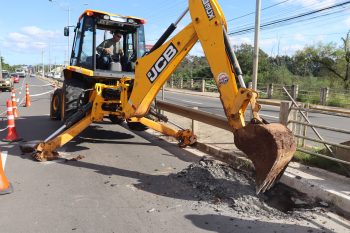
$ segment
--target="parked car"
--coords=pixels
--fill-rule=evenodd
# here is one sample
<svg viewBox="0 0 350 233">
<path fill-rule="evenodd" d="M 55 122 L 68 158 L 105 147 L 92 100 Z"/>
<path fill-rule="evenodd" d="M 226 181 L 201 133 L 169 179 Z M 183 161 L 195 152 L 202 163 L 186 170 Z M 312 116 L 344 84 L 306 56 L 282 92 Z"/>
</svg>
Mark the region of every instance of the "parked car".
<svg viewBox="0 0 350 233">
<path fill-rule="evenodd" d="M 56 72 L 54 73 L 53 74 L 53 78 L 56 79 L 61 79 L 61 73 Z"/>
<path fill-rule="evenodd" d="M 16 73 L 12 73 L 11 76 L 13 78 L 13 82 L 15 83 L 19 83 L 19 75 Z"/>
<path fill-rule="evenodd" d="M 13 80 L 10 75 L 9 72 L 5 71 L 4 71 L 2 73 L 2 79 L 0 79 L 0 90 L 2 91 L 6 90 L 4 91 L 11 91 L 13 87 Z"/>
<path fill-rule="evenodd" d="M 36 76 L 33 72 L 32 74 L 31 72 L 30 77 L 36 77 Z"/>
</svg>

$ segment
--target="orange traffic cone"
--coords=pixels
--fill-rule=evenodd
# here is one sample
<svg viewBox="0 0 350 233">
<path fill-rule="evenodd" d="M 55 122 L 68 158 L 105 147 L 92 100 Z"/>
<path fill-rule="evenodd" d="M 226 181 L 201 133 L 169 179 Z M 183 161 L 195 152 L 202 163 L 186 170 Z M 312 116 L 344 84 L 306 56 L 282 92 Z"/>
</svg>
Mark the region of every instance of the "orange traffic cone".
<svg viewBox="0 0 350 233">
<path fill-rule="evenodd" d="M 7 107 L 8 125 L 8 133 L 6 138 L 1 141 L 10 142 L 19 141 L 23 140 L 22 139 L 18 137 L 15 126 L 15 122 L 13 113 L 12 102 L 11 100 L 7 100 Z"/>
<path fill-rule="evenodd" d="M 12 95 L 11 93 L 12 98 L 12 102 L 13 112 L 14 117 L 17 118 L 19 117 L 19 114 L 17 108 L 17 103 L 15 93 L 15 89 L 12 89 Z"/>
<path fill-rule="evenodd" d="M 7 179 L 5 175 L 4 170 L 2 163 L 2 157 L 0 152 L 0 195 L 8 194 L 13 192 L 13 188 L 11 184 Z"/>
<path fill-rule="evenodd" d="M 25 107 L 30 107 L 31 105 L 29 93 L 29 87 L 27 83 L 26 85 L 26 100 Z"/>
</svg>

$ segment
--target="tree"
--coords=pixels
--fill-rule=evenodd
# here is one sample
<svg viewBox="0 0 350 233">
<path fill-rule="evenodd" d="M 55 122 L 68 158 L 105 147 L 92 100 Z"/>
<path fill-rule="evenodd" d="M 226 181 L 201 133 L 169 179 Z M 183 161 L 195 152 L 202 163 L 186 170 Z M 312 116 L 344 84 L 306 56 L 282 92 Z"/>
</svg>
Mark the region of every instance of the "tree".
<svg viewBox="0 0 350 233">
<path fill-rule="evenodd" d="M 253 56 L 254 48 L 252 45 L 246 44 L 242 44 L 234 47 L 237 58 L 242 70 L 243 74 L 246 75 L 252 75 L 253 65 Z M 258 72 L 260 73 L 264 73 L 269 71 L 271 67 L 270 60 L 269 62 L 269 57 L 264 51 L 260 49 L 259 52 L 259 65 Z"/>
<path fill-rule="evenodd" d="M 350 40 L 349 36 L 350 32 L 349 30 L 345 38 L 342 38 L 343 44 L 344 53 L 345 61 L 346 70 L 345 68 L 345 74 L 343 78 L 343 80 L 345 84 L 345 88 L 348 89 L 349 89 L 350 82 L 349 78 L 350 66 Z"/>
<path fill-rule="evenodd" d="M 13 70 L 9 64 L 5 63 L 5 61 L 3 57 L 0 57 L 2 68 L 4 70 L 12 71 Z"/>
<path fill-rule="evenodd" d="M 297 74 L 304 76 L 311 74 L 315 76 L 330 76 L 331 78 L 335 78 L 342 81 L 345 89 L 350 89 L 350 30 L 345 37 L 346 38 L 342 38 L 343 45 L 341 47 L 337 47 L 334 43 L 330 43 L 325 45 L 321 44 L 321 43 L 316 46 L 309 46 L 305 48 L 301 51 L 298 51 L 294 57 L 295 63 L 295 69 L 292 73 Z"/>
</svg>

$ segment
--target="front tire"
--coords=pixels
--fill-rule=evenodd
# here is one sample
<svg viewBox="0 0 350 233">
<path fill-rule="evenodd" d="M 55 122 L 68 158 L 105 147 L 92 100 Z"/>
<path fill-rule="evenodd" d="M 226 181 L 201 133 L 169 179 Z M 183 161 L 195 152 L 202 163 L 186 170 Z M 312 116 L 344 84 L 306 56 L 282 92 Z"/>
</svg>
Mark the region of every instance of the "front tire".
<svg viewBox="0 0 350 233">
<path fill-rule="evenodd" d="M 88 101 L 88 96 L 86 92 L 83 98 L 81 98 L 85 89 L 89 88 L 88 87 L 87 83 L 83 80 L 73 76 L 73 77 L 66 78 L 63 85 L 64 101 L 65 106 L 64 107 L 64 117 L 65 121 L 67 119 L 75 113 L 77 112 L 79 106 L 86 104 Z"/>
<path fill-rule="evenodd" d="M 50 118 L 53 120 L 61 120 L 62 102 L 62 94 L 63 92 L 61 88 L 57 89 L 56 89 L 53 94 L 50 105 Z"/>
</svg>

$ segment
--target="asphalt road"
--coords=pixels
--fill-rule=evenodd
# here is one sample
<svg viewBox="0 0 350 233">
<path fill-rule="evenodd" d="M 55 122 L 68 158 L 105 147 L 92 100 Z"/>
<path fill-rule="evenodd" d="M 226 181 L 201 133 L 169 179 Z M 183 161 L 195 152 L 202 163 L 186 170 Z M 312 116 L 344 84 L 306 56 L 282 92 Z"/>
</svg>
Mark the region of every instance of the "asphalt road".
<svg viewBox="0 0 350 233">
<path fill-rule="evenodd" d="M 165 101 L 184 106 L 189 107 L 196 107 L 200 110 L 224 116 L 223 108 L 221 102 L 219 98 L 202 96 L 203 95 L 193 95 L 184 93 L 180 93 L 168 91 L 165 91 Z M 324 126 L 347 130 L 350 130 L 349 118 L 313 113 L 309 113 L 309 120 L 314 124 L 318 124 Z M 321 129 L 317 129 L 318 131 L 325 140 L 336 143 L 342 143 L 340 142 L 350 141 L 350 135 Z M 279 107 L 266 105 L 262 105 L 262 109 L 260 112 L 261 116 L 270 122 L 278 122 L 279 112 Z M 318 139 L 314 133 L 311 128 L 308 128 L 307 135 L 312 138 Z M 310 141 L 305 143 L 312 145 L 316 145 Z M 156 97 L 161 99 L 161 93 Z"/>
<path fill-rule="evenodd" d="M 195 151 L 185 150 L 154 136 L 151 131 L 136 133 L 129 130 L 123 125 L 113 125 L 107 122 L 92 125 L 79 136 L 59 150 L 61 155 L 69 158 L 81 155 L 85 157 L 80 161 L 59 160 L 40 163 L 32 160 L 29 154 L 21 154 L 18 143 L 0 143 L 1 151 L 8 151 L 6 166 L 6 176 L 13 185 L 15 190 L 12 194 L 0 196 L 0 232 L 9 233 L 24 232 L 28 233 L 53 232 L 145 232 L 155 233 L 160 232 L 216 232 L 220 233 L 237 232 L 346 232 L 350 224 L 345 220 L 331 213 L 325 212 L 320 215 L 313 214 L 305 218 L 290 220 L 267 218 L 256 219 L 243 217 L 229 209 L 221 209 L 215 204 L 199 200 L 190 194 L 188 185 L 173 181 L 170 177 L 185 168 L 194 161 L 198 161 L 199 157 L 194 155 Z M 31 97 L 31 108 L 19 107 L 20 118 L 16 119 L 16 128 L 19 136 L 26 140 L 42 140 L 60 126 L 61 122 L 49 121 L 49 94 Z M 27 78 L 16 85 L 20 102 L 24 97 L 24 82 L 29 82 L 31 95 L 43 93 L 53 90 L 50 86 L 36 87 L 32 85 L 46 85 L 43 81 L 33 78 Z M 1 110 L 5 110 L 4 104 L 10 93 L 0 93 Z M 6 137 L 6 131 L 1 131 L 0 138 Z"/>
</svg>

